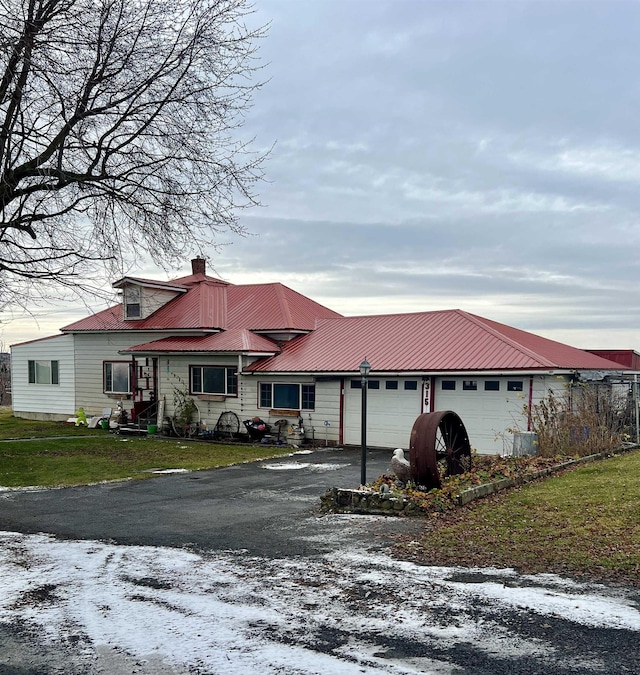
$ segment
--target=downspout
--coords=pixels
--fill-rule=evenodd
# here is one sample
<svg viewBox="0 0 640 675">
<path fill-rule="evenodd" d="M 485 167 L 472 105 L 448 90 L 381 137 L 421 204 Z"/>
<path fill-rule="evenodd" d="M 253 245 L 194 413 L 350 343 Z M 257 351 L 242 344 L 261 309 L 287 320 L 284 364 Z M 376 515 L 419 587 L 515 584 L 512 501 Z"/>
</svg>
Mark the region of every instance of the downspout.
<svg viewBox="0 0 640 675">
<path fill-rule="evenodd" d="M 345 379 L 341 377 L 340 382 L 340 395 L 339 418 L 339 435 L 338 444 L 343 446 L 344 440 L 344 417 L 345 395 Z"/>
<path fill-rule="evenodd" d="M 527 431 L 532 431 L 532 415 L 533 395 L 534 381 L 534 377 L 532 374 L 530 377 L 529 388 L 527 424 Z"/>
</svg>

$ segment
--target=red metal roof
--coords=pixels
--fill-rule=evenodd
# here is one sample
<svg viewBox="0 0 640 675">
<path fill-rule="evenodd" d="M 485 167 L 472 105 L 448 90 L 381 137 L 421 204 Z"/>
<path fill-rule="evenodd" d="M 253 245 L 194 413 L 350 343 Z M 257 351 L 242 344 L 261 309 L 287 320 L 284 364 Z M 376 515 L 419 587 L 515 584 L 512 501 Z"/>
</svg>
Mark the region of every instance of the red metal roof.
<svg viewBox="0 0 640 675">
<path fill-rule="evenodd" d="M 373 372 L 426 371 L 537 370 L 564 369 L 620 370 L 621 366 L 584 351 L 458 310 L 418 313 L 339 318 L 323 320 L 314 332 L 285 344 L 281 354 L 251 365 L 248 370 L 262 372 L 357 372 L 360 362 L 366 357 L 371 364 Z"/>
<path fill-rule="evenodd" d="M 232 329 L 224 332 L 199 336 L 170 337 L 130 347 L 121 351 L 132 353 L 140 353 L 159 352 L 163 353 L 180 352 L 243 352 L 271 354 L 281 351 L 277 344 L 270 340 L 245 329 Z"/>
<path fill-rule="evenodd" d="M 588 349 L 587 351 L 601 357 L 620 364 L 640 372 L 640 354 L 633 350 L 600 350 Z"/>
<path fill-rule="evenodd" d="M 251 330 L 264 331 L 276 329 L 314 330 L 318 319 L 342 317 L 340 314 L 287 287 L 280 283 L 237 285 L 229 287 L 227 292 L 228 314 L 228 327 L 246 327 Z"/>
<path fill-rule="evenodd" d="M 342 316 L 337 313 L 279 283 L 247 285 L 233 285 L 202 274 L 195 274 L 175 280 L 170 284 L 178 284 L 188 288 L 188 292 L 171 300 L 147 318 L 139 320 L 124 320 L 122 306 L 117 305 L 61 328 L 63 332 L 92 331 L 167 330 L 210 330 L 240 328 L 259 331 L 312 330 L 315 326 L 317 319 Z"/>
</svg>

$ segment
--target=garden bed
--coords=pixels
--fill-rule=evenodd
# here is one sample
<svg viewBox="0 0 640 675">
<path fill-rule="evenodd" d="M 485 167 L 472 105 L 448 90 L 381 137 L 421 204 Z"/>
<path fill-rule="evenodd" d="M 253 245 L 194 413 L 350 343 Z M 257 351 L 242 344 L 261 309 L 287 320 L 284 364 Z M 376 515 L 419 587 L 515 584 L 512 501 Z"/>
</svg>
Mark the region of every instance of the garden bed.
<svg viewBox="0 0 640 675">
<path fill-rule="evenodd" d="M 568 457 L 504 456 L 474 456 L 472 471 L 444 478 L 442 488 L 427 491 L 411 484 L 404 487 L 398 486 L 395 474 L 384 474 L 371 484 L 356 489 L 332 488 L 321 497 L 321 510 L 327 512 L 414 516 L 442 513 L 503 490 L 545 477 L 583 463 L 603 459 L 616 453 L 604 452 L 578 458 Z M 619 449 L 619 453 L 637 446 L 631 446 Z"/>
</svg>

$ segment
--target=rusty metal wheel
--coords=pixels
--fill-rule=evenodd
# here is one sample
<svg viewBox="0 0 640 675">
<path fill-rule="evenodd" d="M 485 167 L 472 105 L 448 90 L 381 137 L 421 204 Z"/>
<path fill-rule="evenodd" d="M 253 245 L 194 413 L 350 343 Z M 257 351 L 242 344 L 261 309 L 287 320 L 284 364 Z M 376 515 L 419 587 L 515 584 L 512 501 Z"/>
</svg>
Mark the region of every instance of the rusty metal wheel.
<svg viewBox="0 0 640 675">
<path fill-rule="evenodd" d="M 439 411 L 420 415 L 416 420 L 413 426 L 410 439 L 410 460 L 412 479 L 419 485 L 423 485 L 431 489 L 440 487 L 445 476 L 463 473 L 471 468 L 471 448 L 466 430 L 460 417 L 454 411 Z"/>
</svg>

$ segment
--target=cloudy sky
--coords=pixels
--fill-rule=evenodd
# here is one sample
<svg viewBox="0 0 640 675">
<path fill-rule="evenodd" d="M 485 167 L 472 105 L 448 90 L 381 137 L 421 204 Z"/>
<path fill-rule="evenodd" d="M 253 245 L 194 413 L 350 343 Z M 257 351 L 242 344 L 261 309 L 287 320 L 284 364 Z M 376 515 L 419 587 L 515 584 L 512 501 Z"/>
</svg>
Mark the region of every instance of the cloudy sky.
<svg viewBox="0 0 640 675">
<path fill-rule="evenodd" d="M 396 0 L 257 0 L 255 21 L 272 23 L 260 50 L 269 83 L 258 93 L 244 131 L 264 149 L 275 143 L 266 167 L 267 181 L 260 190 L 263 207 L 243 215 L 243 223 L 255 236 L 234 239 L 220 252 L 211 251 L 210 269 L 232 283 L 280 281 L 347 315 L 460 308 L 580 347 L 640 348 L 639 272 L 640 226 L 640 6 L 639 2 Z M 36 312 L 39 321 L 16 319 L 0 328 L 5 344 L 47 335 L 87 312 L 80 307 Z M 138 276 L 173 277 L 159 270 L 141 269 Z"/>
</svg>

